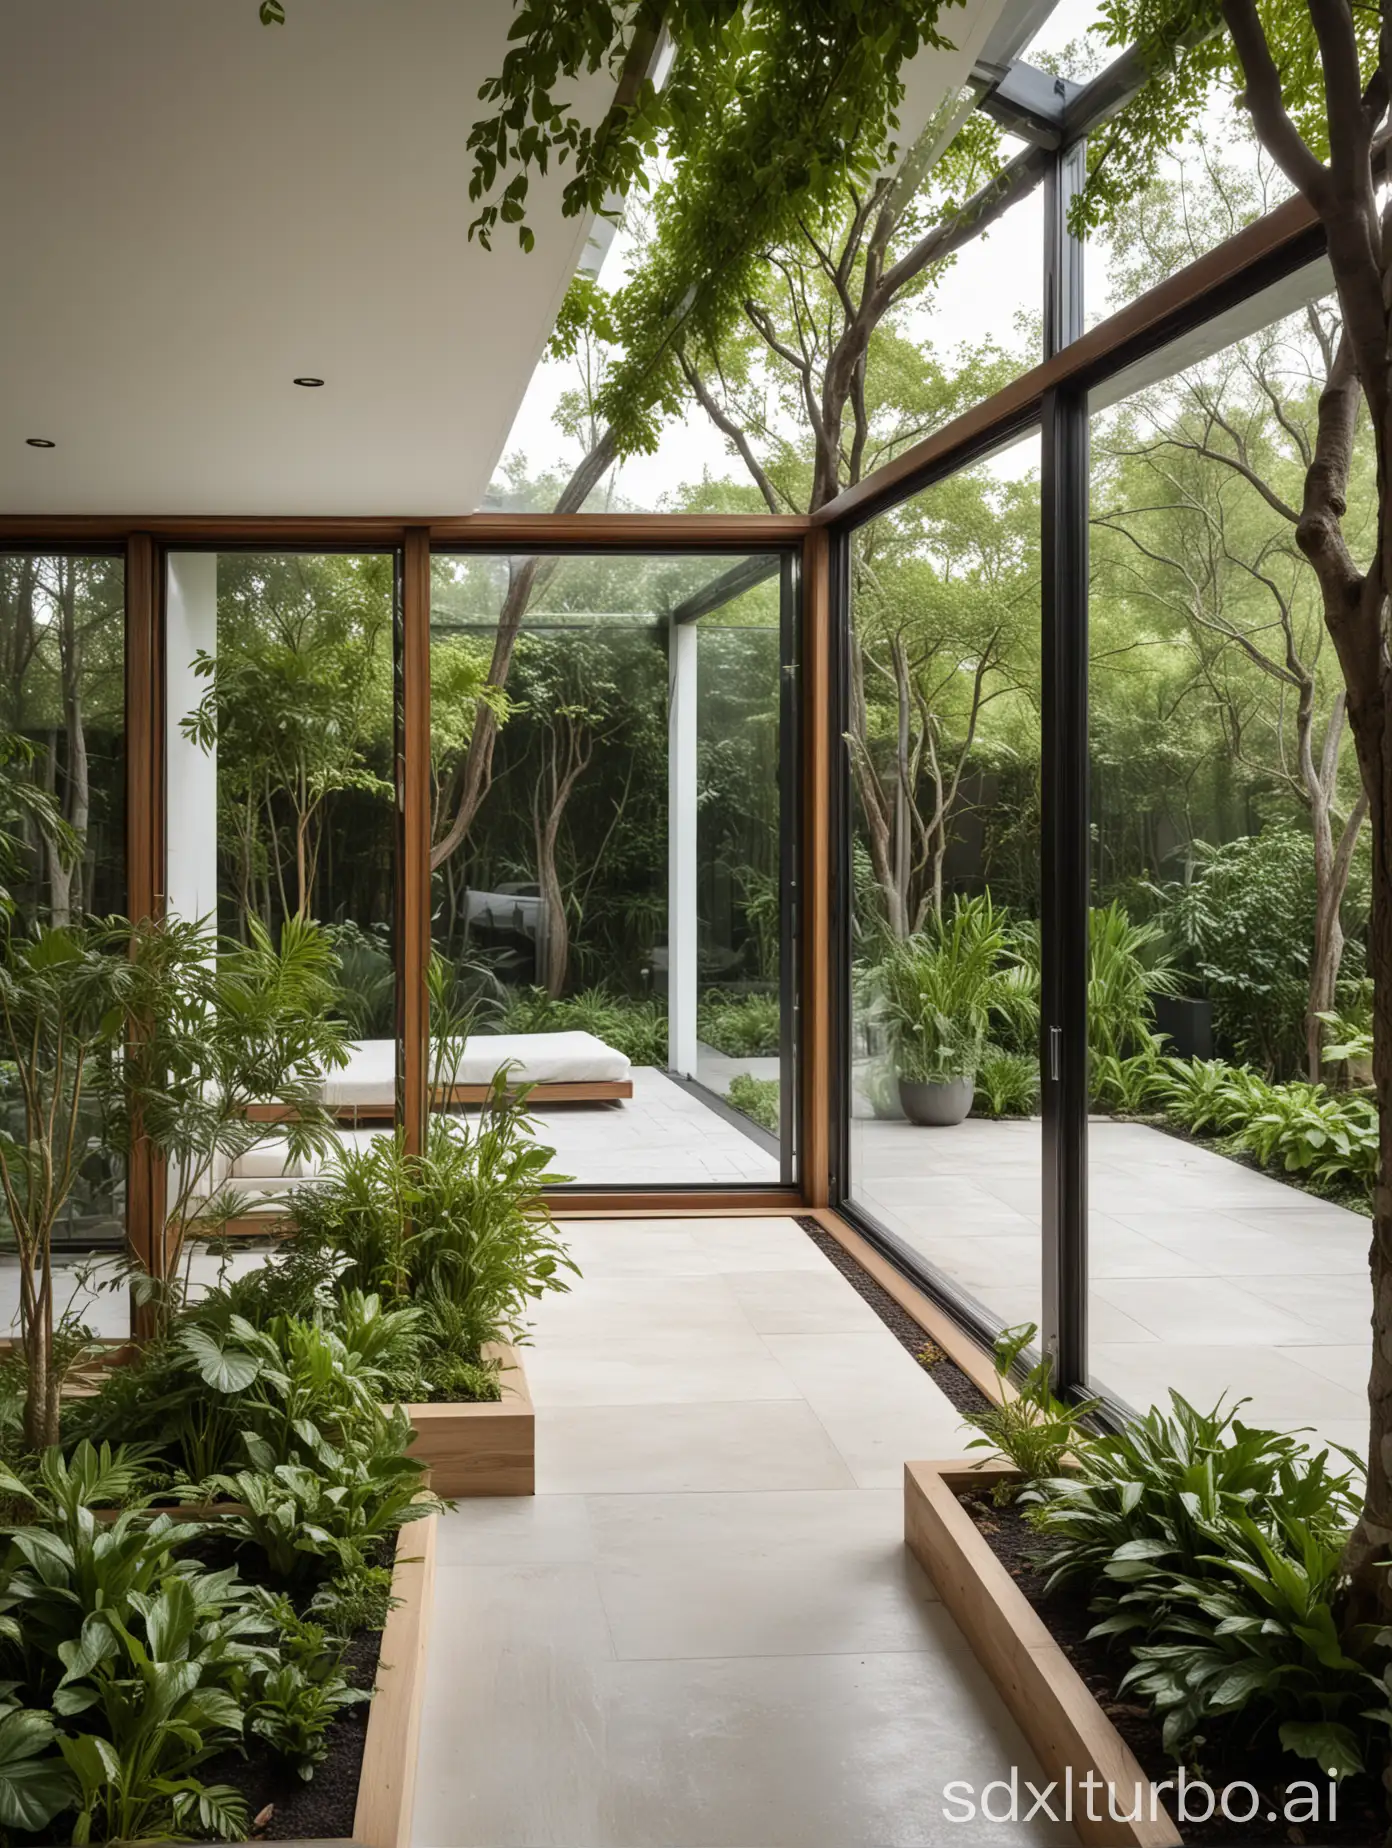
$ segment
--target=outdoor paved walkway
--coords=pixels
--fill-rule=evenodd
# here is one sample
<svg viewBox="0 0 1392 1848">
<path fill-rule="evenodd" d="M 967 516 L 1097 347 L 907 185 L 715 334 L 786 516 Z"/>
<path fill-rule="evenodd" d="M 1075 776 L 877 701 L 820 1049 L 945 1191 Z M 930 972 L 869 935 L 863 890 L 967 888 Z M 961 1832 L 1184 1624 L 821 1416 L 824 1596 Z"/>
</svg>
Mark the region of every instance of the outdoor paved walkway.
<svg viewBox="0 0 1392 1848">
<path fill-rule="evenodd" d="M 556 1148 L 556 1170 L 588 1185 L 776 1184 L 780 1178 L 778 1157 L 692 1093 L 652 1066 L 633 1068 L 634 1098 L 609 1104 L 538 1107 L 534 1113 L 540 1139 Z M 731 1070 L 743 1068 L 731 1061 Z"/>
<path fill-rule="evenodd" d="M 1089 1124 L 1091 1370 L 1093 1377 L 1139 1409 L 1166 1400 L 1171 1385 L 1206 1410 L 1224 1393 L 1250 1396 L 1246 1419 L 1281 1426 L 1314 1425 L 1323 1438 L 1363 1450 L 1367 1440 L 1366 1384 L 1370 1352 L 1369 1220 L 1150 1126 L 1099 1119 Z M 1040 1123 L 970 1119 L 955 1129 L 920 1129 L 899 1121 L 858 1121 L 854 1126 L 852 1169 L 857 1200 L 1008 1324 L 1040 1318 Z"/>
<path fill-rule="evenodd" d="M 537 1497 L 463 1503 L 442 1524 L 414 1837 L 418 1848 L 908 1848 L 957 1840 L 1002 1845 L 1073 1840 L 1060 1825 L 949 1825 L 941 1792 L 948 1779 L 1035 1778 L 1031 1756 L 902 1541 L 902 1461 L 961 1450 L 962 1434 L 951 1405 L 799 1228 L 784 1218 L 567 1222 L 565 1230 L 584 1275 L 571 1294 L 542 1304 L 526 1365 L 539 1412 Z"/>
</svg>

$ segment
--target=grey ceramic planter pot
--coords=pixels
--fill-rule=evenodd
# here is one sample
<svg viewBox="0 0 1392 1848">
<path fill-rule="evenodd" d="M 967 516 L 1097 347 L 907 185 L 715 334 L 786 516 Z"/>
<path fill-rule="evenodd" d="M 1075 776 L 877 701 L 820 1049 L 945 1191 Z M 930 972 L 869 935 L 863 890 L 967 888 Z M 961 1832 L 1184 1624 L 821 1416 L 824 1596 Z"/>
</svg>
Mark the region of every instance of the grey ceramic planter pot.
<svg viewBox="0 0 1392 1848">
<path fill-rule="evenodd" d="M 900 1079 L 898 1083 L 899 1096 L 906 1117 L 916 1125 L 930 1127 L 954 1126 L 964 1121 L 970 1110 L 974 1094 L 974 1080 L 964 1077 L 942 1083 L 916 1083 Z"/>
</svg>

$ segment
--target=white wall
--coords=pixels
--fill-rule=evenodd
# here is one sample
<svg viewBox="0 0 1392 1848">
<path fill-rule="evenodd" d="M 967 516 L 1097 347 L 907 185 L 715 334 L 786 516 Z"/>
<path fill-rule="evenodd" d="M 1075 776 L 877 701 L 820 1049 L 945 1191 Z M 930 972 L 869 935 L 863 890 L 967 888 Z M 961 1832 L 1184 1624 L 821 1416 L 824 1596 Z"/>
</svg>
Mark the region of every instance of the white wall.
<svg viewBox="0 0 1392 1848">
<path fill-rule="evenodd" d="M 191 663 L 200 650 L 215 657 L 217 644 L 217 556 L 212 552 L 171 554 L 168 561 L 166 633 L 166 901 L 168 914 L 188 919 L 208 918 L 215 929 L 217 904 L 217 746 L 206 752 L 182 734 L 181 724 L 209 690 L 209 680 L 195 676 Z"/>
</svg>

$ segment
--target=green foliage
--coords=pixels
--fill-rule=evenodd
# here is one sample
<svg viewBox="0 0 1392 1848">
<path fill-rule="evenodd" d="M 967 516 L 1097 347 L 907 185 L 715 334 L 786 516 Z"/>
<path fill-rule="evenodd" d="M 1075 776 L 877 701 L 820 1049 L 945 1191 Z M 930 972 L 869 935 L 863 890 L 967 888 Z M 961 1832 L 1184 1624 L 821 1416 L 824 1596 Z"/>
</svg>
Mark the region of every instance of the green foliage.
<svg viewBox="0 0 1392 1848">
<path fill-rule="evenodd" d="M 945 1082 L 962 1077 L 974 1078 L 984 1058 L 993 1027 L 1000 1022 L 1034 1023 L 1038 1010 L 1024 968 L 1009 954 L 1004 921 L 988 897 L 958 898 L 941 919 L 931 920 L 925 930 L 906 940 L 888 939 L 869 972 L 870 1013 L 887 1037 L 900 1078 L 912 1082 Z"/>
<path fill-rule="evenodd" d="M 666 1068 L 668 1055 L 666 1013 L 655 1003 L 624 998 L 598 986 L 559 1000 L 536 988 L 513 991 L 507 998 L 501 1030 L 507 1033 L 528 1033 L 575 1030 L 590 1032 L 628 1057 L 633 1064 Z"/>
<path fill-rule="evenodd" d="M 779 1135 L 781 1126 L 780 1083 L 775 1079 L 759 1079 L 747 1073 L 738 1073 L 731 1080 L 726 1092 L 726 1099 L 732 1107 L 740 1111 L 772 1135 Z"/>
<path fill-rule="evenodd" d="M 1329 1451 L 1314 1452 L 1296 1435 L 1247 1427 L 1231 1409 L 1202 1414 L 1172 1390 L 1170 1412 L 1154 1411 L 1078 1449 L 1075 1469 L 1040 1486 L 1029 1518 L 1050 1544 L 1048 1585 L 1088 1587 L 1097 1621 L 1092 1634 L 1120 1640 L 1133 1656 L 1122 1686 L 1144 1696 L 1162 1718 L 1165 1745 L 1178 1756 L 1189 1752 L 1212 1722 L 1245 1729 L 1244 1737 L 1273 1722 L 1288 1753 L 1314 1759 L 1333 1777 L 1361 1768 L 1370 1742 L 1367 1703 L 1378 1684 L 1365 1665 L 1367 1639 L 1341 1623 L 1344 1545 L 1362 1499 L 1356 1473 L 1330 1468 Z"/>
<path fill-rule="evenodd" d="M 554 1177 L 549 1173 L 550 1150 L 532 1141 L 524 1105 L 499 1092 L 476 1120 L 433 1118 L 426 1153 L 408 1157 L 399 1138 L 377 1137 L 363 1150 L 344 1149 L 326 1181 L 296 1196 L 297 1245 L 333 1270 L 336 1290 L 351 1286 L 373 1292 L 389 1303 L 414 1305 L 421 1342 L 418 1365 L 431 1398 L 445 1384 L 470 1390 L 469 1396 L 497 1397 L 497 1383 L 480 1356 L 484 1343 L 522 1338 L 524 1313 L 547 1291 L 566 1289 L 566 1273 L 575 1269 L 554 1231 L 541 1191 Z"/>
<path fill-rule="evenodd" d="M 678 340 L 713 345 L 738 316 L 763 252 L 796 233 L 798 220 L 815 221 L 847 187 L 869 185 L 895 132 L 904 65 L 922 46 L 948 43 L 935 28 L 940 5 L 861 0 L 842 6 L 687 0 L 661 14 L 678 54 L 662 89 L 640 74 L 595 127 L 569 101 L 575 78 L 603 70 L 613 82 L 631 54 L 643 70 L 655 46 L 658 14 L 628 0 L 588 0 L 580 7 L 557 0 L 523 0 L 502 69 L 480 92 L 495 111 L 471 129 L 471 199 L 486 200 L 470 229 L 487 244 L 499 224 L 514 224 L 524 249 L 533 242 L 526 216 L 529 174 L 553 161 L 575 165 L 561 195 L 567 215 L 604 210 L 609 197 L 647 184 L 644 165 L 662 144 L 672 176 L 659 200 L 658 231 L 641 268 L 612 311 L 625 350 L 601 396 L 600 417 L 613 428 L 622 454 L 652 447 L 656 411 L 671 411 L 681 397 Z"/>
<path fill-rule="evenodd" d="M 1091 1099 L 1097 1107 L 1127 1115 L 1142 1115 L 1154 1109 L 1168 1093 L 1168 1077 L 1159 1059 L 1157 1042 L 1152 1037 L 1143 1049 L 1126 1056 L 1105 1052 L 1091 1054 L 1089 1072 Z"/>
<path fill-rule="evenodd" d="M 1313 857 L 1308 832 L 1286 827 L 1270 827 L 1213 849 L 1196 842 L 1197 864 L 1191 880 L 1160 887 L 1160 920 L 1181 964 L 1212 1001 L 1218 1043 L 1232 1057 L 1277 1074 L 1299 1070 L 1304 1062 L 1304 1025 L 1316 905 Z"/>
<path fill-rule="evenodd" d="M 1030 1116 L 1038 1107 L 1040 1087 L 1038 1059 L 1031 1054 L 988 1048 L 975 1074 L 975 1089 L 972 1109 L 973 1115 L 996 1118 Z"/>
<path fill-rule="evenodd" d="M 1163 1060 L 1156 1088 L 1168 1116 L 1190 1132 L 1224 1138 L 1227 1146 L 1325 1193 L 1350 1194 L 1370 1202 L 1377 1175 L 1379 1155 L 1377 1107 L 1370 1093 L 1334 1090 L 1301 1081 L 1275 1085 L 1250 1067 L 1232 1067 L 1222 1061 Z"/>
<path fill-rule="evenodd" d="M 983 1434 L 967 1444 L 967 1448 L 985 1448 L 1004 1457 L 1019 1472 L 1023 1482 L 999 1484 L 995 1498 L 1004 1503 L 1047 1478 L 1056 1476 L 1066 1455 L 1080 1442 L 1085 1422 L 1100 1402 L 1094 1399 L 1074 1403 L 1059 1400 L 1051 1391 L 1053 1356 L 1045 1354 L 1032 1364 L 1014 1391 L 1009 1390 L 1010 1376 L 1037 1332 L 1037 1325 L 1030 1323 L 1003 1330 L 994 1344 L 994 1366 L 1002 1388 L 1002 1399 L 985 1410 L 964 1413 L 964 1420 Z"/>
<path fill-rule="evenodd" d="M 26 1365 L 24 1427 L 26 1442 L 36 1448 L 55 1441 L 58 1428 L 58 1382 L 53 1371 L 53 1231 L 86 1154 L 91 1125 L 83 1102 L 88 1096 L 115 1101 L 114 1076 L 140 981 L 130 926 L 121 920 L 19 930 L 6 918 L 0 926 L 0 1050 L 19 1104 L 13 1118 L 0 1125 L 0 1192 L 18 1255 L 20 1331 Z M 119 1144 L 119 1129 L 106 1131 Z"/>
<path fill-rule="evenodd" d="M 1153 1023 L 1153 997 L 1178 992 L 1179 982 L 1167 960 L 1154 949 L 1164 934 L 1157 923 L 1134 923 L 1118 902 L 1089 911 L 1088 1041 L 1094 1053 L 1118 1059 L 1145 1050 Z"/>
<path fill-rule="evenodd" d="M 734 1058 L 769 1056 L 779 1053 L 781 1040 L 781 1007 L 777 995 L 754 994 L 737 997 L 709 994 L 703 997 L 698 1018 L 698 1033 L 701 1040 L 718 1052 Z"/>
</svg>

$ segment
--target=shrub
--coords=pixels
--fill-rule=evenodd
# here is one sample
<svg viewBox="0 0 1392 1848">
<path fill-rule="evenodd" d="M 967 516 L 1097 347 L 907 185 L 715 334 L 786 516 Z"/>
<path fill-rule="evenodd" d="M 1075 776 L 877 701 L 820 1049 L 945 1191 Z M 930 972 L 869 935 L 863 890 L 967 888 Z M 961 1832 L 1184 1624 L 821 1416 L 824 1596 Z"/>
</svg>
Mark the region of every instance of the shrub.
<svg viewBox="0 0 1392 1848">
<path fill-rule="evenodd" d="M 992 1026 L 999 1021 L 1037 1020 L 1037 1007 L 1026 972 L 1009 954 L 1003 919 L 986 896 L 954 899 L 951 910 L 912 938 L 887 941 L 867 980 L 871 1011 L 889 1041 L 898 1074 L 905 1081 L 935 1083 L 975 1077 L 984 1058 Z"/>
<path fill-rule="evenodd" d="M 626 1055 L 633 1064 L 666 1068 L 668 1063 L 668 1032 L 665 1011 L 654 1002 L 617 996 L 602 987 L 593 987 L 572 997 L 558 1000 L 539 988 L 511 992 L 504 1008 L 501 1030 L 510 1034 L 570 1030 L 588 1031 Z"/>
<path fill-rule="evenodd" d="M 769 1056 L 779 1054 L 781 1039 L 781 1008 L 777 996 L 756 994 L 737 998 L 714 995 L 705 998 L 699 1012 L 698 1032 L 701 1040 L 718 1052 L 734 1058 Z"/>
<path fill-rule="evenodd" d="M 1213 1005 L 1215 1030 L 1220 1047 L 1231 1057 L 1276 1073 L 1299 1071 L 1305 1063 L 1305 1011 L 1308 1004 L 1309 954 L 1315 932 L 1316 890 L 1309 831 L 1276 825 L 1217 847 L 1194 843 L 1198 861 L 1192 880 L 1160 886 L 1160 921 L 1185 971 L 1200 983 Z M 1362 906 L 1356 876 L 1345 908 L 1354 913 Z M 1357 973 L 1353 930 L 1345 965 Z"/>
<path fill-rule="evenodd" d="M 1159 1061 L 1155 1041 L 1150 1038 L 1145 1049 L 1126 1056 L 1103 1052 L 1092 1054 L 1089 1067 L 1091 1100 L 1100 1108 L 1128 1115 L 1142 1115 L 1162 1102 L 1168 1093 L 1168 1078 Z"/>
<path fill-rule="evenodd" d="M 726 1092 L 726 1101 L 771 1134 L 778 1135 L 781 1126 L 780 1085 L 778 1080 L 756 1078 L 746 1073 L 735 1074 Z"/>
<path fill-rule="evenodd" d="M 1030 1116 L 1037 1108 L 1040 1088 L 1038 1060 L 1032 1055 L 988 1048 L 976 1074 L 972 1114 L 993 1118 Z"/>
<path fill-rule="evenodd" d="M 1248 1154 L 1263 1166 L 1298 1177 L 1317 1191 L 1371 1200 L 1378 1164 L 1378 1117 L 1372 1095 L 1354 1091 L 1332 1092 L 1326 1086 L 1299 1081 L 1274 1085 L 1250 1067 L 1230 1067 L 1221 1061 L 1171 1060 L 1164 1061 L 1159 1088 L 1168 1116 L 1193 1133 L 1221 1136 L 1232 1151 Z"/>
<path fill-rule="evenodd" d="M 1170 1412 L 1157 1410 L 1079 1448 L 1075 1473 L 1042 1484 L 1029 1518 L 1050 1543 L 1048 1587 L 1070 1584 L 1091 1589 L 1095 1636 L 1117 1639 L 1133 1656 L 1121 1688 L 1144 1696 L 1162 1718 L 1163 1743 L 1178 1756 L 1190 1751 L 1211 1721 L 1238 1728 L 1243 1739 L 1272 1723 L 1286 1752 L 1315 1760 L 1332 1777 L 1363 1767 L 1371 1737 L 1369 1699 L 1381 1686 L 1362 1661 L 1370 1638 L 1341 1629 L 1342 1555 L 1361 1498 L 1356 1473 L 1330 1467 L 1328 1450 L 1313 1453 L 1298 1436 L 1243 1426 L 1234 1409 L 1201 1413 L 1172 1391 Z"/>
<path fill-rule="evenodd" d="M 1143 1052 L 1149 1043 L 1154 1022 L 1154 997 L 1177 993 L 1181 982 L 1165 957 L 1155 952 L 1164 932 L 1156 922 L 1133 923 L 1123 906 L 1115 902 L 1090 910 L 1088 1004 L 1089 1044 L 1096 1055 L 1120 1059 Z"/>
</svg>

